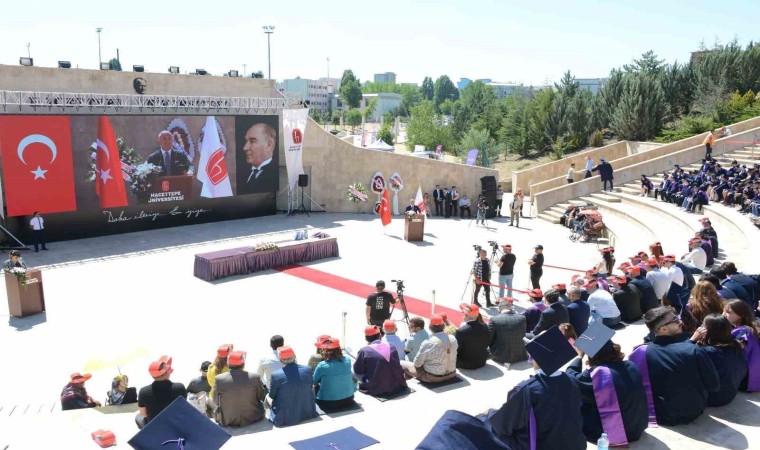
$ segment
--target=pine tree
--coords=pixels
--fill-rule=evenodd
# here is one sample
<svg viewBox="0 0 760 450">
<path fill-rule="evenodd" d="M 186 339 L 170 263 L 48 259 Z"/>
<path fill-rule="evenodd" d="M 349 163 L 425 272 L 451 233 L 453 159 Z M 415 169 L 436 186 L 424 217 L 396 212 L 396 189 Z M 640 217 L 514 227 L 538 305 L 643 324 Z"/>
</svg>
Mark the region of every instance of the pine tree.
<svg viewBox="0 0 760 450">
<path fill-rule="evenodd" d="M 639 141 L 651 140 L 662 130 L 662 122 L 666 108 L 663 93 L 658 81 L 654 76 L 644 73 L 632 73 L 624 78 L 620 100 L 612 116 L 611 127 L 620 139 Z"/>
</svg>

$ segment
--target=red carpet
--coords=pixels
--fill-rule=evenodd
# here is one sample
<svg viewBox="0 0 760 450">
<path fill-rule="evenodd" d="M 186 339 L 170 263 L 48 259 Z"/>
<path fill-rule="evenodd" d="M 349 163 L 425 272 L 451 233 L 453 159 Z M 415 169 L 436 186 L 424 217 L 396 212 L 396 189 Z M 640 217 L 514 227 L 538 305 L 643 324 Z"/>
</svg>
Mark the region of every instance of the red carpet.
<svg viewBox="0 0 760 450">
<path fill-rule="evenodd" d="M 342 292 L 360 297 L 363 303 L 369 294 L 376 291 L 375 286 L 368 285 L 308 267 L 299 265 L 295 265 L 284 268 L 277 269 L 278 271 L 327 287 L 338 290 Z M 415 315 L 429 319 L 432 303 L 406 295 L 404 297 L 410 316 Z M 458 310 L 436 305 L 436 313 L 446 313 L 450 322 L 460 327 L 463 314 Z"/>
</svg>

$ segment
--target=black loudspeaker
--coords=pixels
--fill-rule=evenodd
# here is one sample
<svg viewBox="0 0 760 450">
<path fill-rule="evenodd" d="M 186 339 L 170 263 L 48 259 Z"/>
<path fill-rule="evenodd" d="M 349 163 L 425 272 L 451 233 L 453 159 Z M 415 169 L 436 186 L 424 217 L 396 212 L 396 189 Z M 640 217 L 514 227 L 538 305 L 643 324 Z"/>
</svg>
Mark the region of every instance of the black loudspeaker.
<svg viewBox="0 0 760 450">
<path fill-rule="evenodd" d="M 298 186 L 301 187 L 307 187 L 308 185 L 308 174 L 300 174 L 298 178 Z"/>
<path fill-rule="evenodd" d="M 485 191 L 492 190 L 496 190 L 497 186 L 497 182 L 494 176 L 485 176 L 480 179 L 481 181 L 481 189 Z"/>
</svg>

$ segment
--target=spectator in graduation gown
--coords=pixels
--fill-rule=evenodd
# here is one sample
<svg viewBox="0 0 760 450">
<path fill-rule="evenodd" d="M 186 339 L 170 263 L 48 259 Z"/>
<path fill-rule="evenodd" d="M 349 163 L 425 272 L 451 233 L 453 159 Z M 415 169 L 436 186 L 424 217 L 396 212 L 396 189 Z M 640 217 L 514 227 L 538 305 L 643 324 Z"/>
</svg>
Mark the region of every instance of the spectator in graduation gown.
<svg viewBox="0 0 760 450">
<path fill-rule="evenodd" d="M 448 410 L 443 415 L 433 426 L 421 443 L 417 445 L 416 450 L 439 450 L 446 449 L 469 450 L 511 450 L 491 432 L 489 424 L 485 423 L 480 417 L 474 417 L 456 410 Z"/>
<path fill-rule="evenodd" d="M 728 277 L 733 281 L 742 286 L 747 293 L 751 301 L 750 304 L 751 309 L 755 310 L 758 305 L 758 300 L 760 297 L 760 284 L 748 275 L 738 272 L 738 270 L 733 262 L 724 262 L 722 265 Z"/>
<path fill-rule="evenodd" d="M 649 310 L 644 317 L 645 323 L 654 336 L 651 342 L 638 347 L 629 355 L 629 360 L 634 363 L 642 374 L 645 387 L 650 383 L 651 395 L 647 393 L 650 424 L 654 412 L 657 424 L 666 425 L 688 424 L 701 415 L 704 410 L 710 392 L 719 391 L 720 383 L 717 371 L 705 350 L 698 347 L 692 342 L 684 338 L 681 321 L 672 307 L 664 306 Z"/>
<path fill-rule="evenodd" d="M 614 301 L 621 313 L 621 320 L 628 323 L 634 322 L 640 319 L 643 314 L 641 310 L 641 294 L 636 286 L 629 285 L 626 277 L 623 276 L 619 277 L 609 277 L 607 281 L 613 283 L 616 289 L 612 295 Z"/>
<path fill-rule="evenodd" d="M 578 385 L 574 378 L 559 370 L 566 363 L 578 355 L 557 327 L 553 327 L 526 345 L 526 349 L 532 357 L 532 362 L 537 371 L 533 377 L 520 383 L 509 392 L 506 403 L 488 418 L 493 432 L 498 436 L 512 449 L 545 449 L 586 450 L 586 443 L 583 431 L 583 421 L 580 413 L 581 397 Z"/>
<path fill-rule="evenodd" d="M 536 335 L 552 327 L 560 324 L 569 322 L 569 314 L 566 306 L 559 302 L 559 290 L 551 289 L 544 294 L 544 303 L 546 304 L 546 308 L 542 311 L 538 322 L 532 330 L 532 334 Z"/>
<path fill-rule="evenodd" d="M 581 410 L 584 422 L 583 431 L 587 441 L 595 443 L 603 432 L 607 432 L 610 443 L 620 445 L 625 442 L 616 442 L 616 438 L 631 442 L 639 439 L 648 425 L 646 396 L 640 372 L 632 362 L 623 360 L 624 354 L 620 351 L 620 347 L 609 339 L 593 357 L 589 357 L 587 363 L 588 367 L 583 371 L 581 358 L 576 358 L 567 369 L 568 374 L 575 377 L 579 384 L 583 403 Z M 597 401 L 604 402 L 610 398 L 614 399 L 617 403 L 614 413 L 606 415 L 603 423 Z M 605 372 L 611 377 L 612 385 L 604 382 Z M 617 428 L 619 436 L 614 433 L 616 429 L 613 425 L 622 422 L 622 430 Z M 603 397 L 610 392 L 614 397 Z M 611 408 L 605 408 L 608 412 Z"/>
<path fill-rule="evenodd" d="M 373 324 L 365 328 L 365 338 L 369 345 L 359 350 L 356 360 L 353 365 L 354 372 L 360 380 L 359 391 L 372 396 L 376 396 L 395 392 L 407 386 L 403 370 L 400 364 L 398 353 L 392 345 L 381 340 L 381 334 L 379 328 Z"/>
<path fill-rule="evenodd" d="M 734 338 L 731 333 L 733 328 L 728 319 L 719 314 L 710 314 L 705 318 L 703 323 L 692 336 L 691 340 L 695 342 L 707 352 L 717 371 L 720 379 L 720 389 L 716 392 L 710 392 L 706 405 L 716 407 L 727 405 L 736 397 L 741 383 L 747 375 L 747 366 L 745 357 L 742 347 Z"/>
<path fill-rule="evenodd" d="M 635 286 L 641 294 L 641 310 L 643 314 L 650 310 L 659 306 L 660 301 L 657 297 L 651 282 L 641 275 L 641 269 L 635 266 L 630 268 L 628 273 L 629 283 L 631 286 Z"/>
<path fill-rule="evenodd" d="M 731 323 L 733 327 L 732 335 L 740 342 L 744 350 L 748 368 L 748 375 L 742 382 L 740 389 L 744 391 L 752 392 L 756 392 L 760 391 L 760 323 L 756 321 L 753 312 L 746 303 L 741 300 L 733 300 L 724 306 L 723 316 L 727 318 Z"/>
</svg>

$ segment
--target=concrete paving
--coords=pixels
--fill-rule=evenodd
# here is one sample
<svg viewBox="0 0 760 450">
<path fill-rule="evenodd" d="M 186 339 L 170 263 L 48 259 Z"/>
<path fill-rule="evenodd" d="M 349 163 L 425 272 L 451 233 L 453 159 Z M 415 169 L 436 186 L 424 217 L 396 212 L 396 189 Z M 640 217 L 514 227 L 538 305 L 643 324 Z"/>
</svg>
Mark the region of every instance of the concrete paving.
<svg viewBox="0 0 760 450">
<path fill-rule="evenodd" d="M 509 228 L 505 219 L 491 221 L 487 230 L 468 220 L 431 218 L 427 223 L 425 242 L 413 244 L 403 241 L 403 220 L 397 219 L 384 230 L 376 216 L 370 215 L 316 213 L 286 217 L 282 215 L 49 244 L 50 251 L 23 255 L 30 266 L 44 266 L 47 313 L 22 319 L 8 317 L 4 289 L 0 290 L 0 315 L 7 316 L 7 325 L 0 326 L 0 357 L 7 365 L 0 373 L 0 449 L 91 448 L 90 432 L 102 428 L 113 430 L 122 446 L 135 434 L 134 407 L 60 412 L 56 401 L 71 372 L 88 371 L 95 375 L 87 384 L 89 393 L 102 402 L 113 378 L 120 369 L 137 389 L 151 381 L 147 369 L 150 361 L 165 353 L 174 356 L 174 381 L 189 382 L 203 360 L 212 360 L 218 345 L 230 342 L 249 353 L 250 369 L 255 370 L 256 356 L 266 354 L 270 335 L 282 334 L 304 364 L 314 349 L 312 343 L 319 334 L 343 335 L 342 313 L 346 313 L 346 345 L 355 350 L 363 346 L 364 299 L 273 270 L 209 283 L 192 277 L 194 254 L 260 242 L 292 239 L 295 229 L 310 226 L 338 237 L 341 257 L 310 263 L 310 267 L 369 285 L 382 278 L 393 289 L 392 279 L 405 279 L 407 295 L 453 308 L 469 298 L 469 270 L 475 258 L 474 243 L 488 248 L 488 240 L 511 244 L 518 258 L 514 287 L 523 290 L 529 286 L 527 261 L 537 243 L 545 246 L 546 264 L 579 269 L 589 269 L 599 258 L 596 245 L 569 242 L 569 230 L 538 219 L 521 219 L 522 229 Z M 357 393 L 360 411 L 321 416 L 312 422 L 275 430 L 266 421 L 236 431 L 224 449 L 290 449 L 287 443 L 351 426 L 381 442 L 371 449 L 413 449 L 445 410 L 458 409 L 473 415 L 504 403 L 508 390 L 532 373 L 525 362 L 508 367 L 490 363 L 483 369 L 461 372 L 466 381 L 437 393 L 410 381 L 416 392 L 405 398 L 384 403 Z M 687 426 L 654 428 L 630 448 L 651 449 L 760 448 L 760 394 L 742 394 L 727 408 L 709 408 L 701 418 Z M 615 339 L 627 354 L 646 332 L 641 321 L 618 332 Z M 568 281 L 575 271 L 546 268 L 542 286 Z M 644 248 L 650 243 L 631 235 L 625 247 Z M 524 296 L 517 295 L 519 305 L 528 305 Z"/>
</svg>

